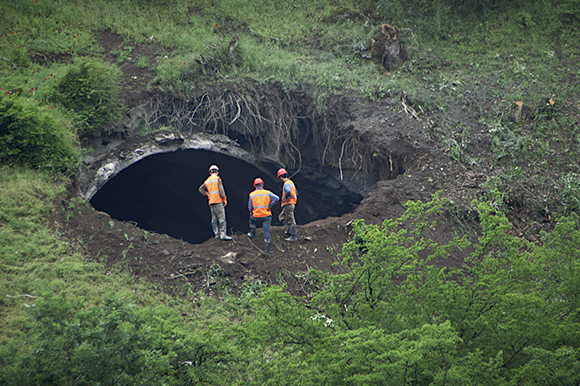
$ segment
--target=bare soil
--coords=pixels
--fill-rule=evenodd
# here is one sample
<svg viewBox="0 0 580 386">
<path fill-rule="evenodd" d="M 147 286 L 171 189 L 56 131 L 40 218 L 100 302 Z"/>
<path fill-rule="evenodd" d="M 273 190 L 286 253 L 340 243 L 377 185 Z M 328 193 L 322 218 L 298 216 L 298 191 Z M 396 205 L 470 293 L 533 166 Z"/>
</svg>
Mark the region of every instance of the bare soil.
<svg viewBox="0 0 580 386">
<path fill-rule="evenodd" d="M 429 200 L 439 185 L 424 173 L 418 172 L 416 176 L 402 176 L 395 180 L 379 182 L 376 188 L 355 211 L 339 218 L 329 218 L 313 222 L 299 227 L 299 241 L 287 243 L 283 226 L 272 226 L 272 254 L 265 254 L 260 228 L 257 233 L 258 237 L 251 239 L 244 234 L 234 234 L 231 241 L 212 239 L 202 244 L 193 244 L 164 235 L 145 231 L 128 222 L 122 222 L 112 219 L 107 213 L 96 211 L 90 205 L 72 198 L 62 199 L 56 207 L 55 226 L 90 261 L 102 262 L 111 270 L 119 269 L 128 270 L 137 278 L 145 278 L 160 285 L 167 290 L 178 294 L 188 290 L 212 292 L 216 290 L 238 292 L 246 283 L 250 284 L 256 281 L 266 284 L 277 284 L 286 283 L 291 293 L 308 296 L 308 273 L 313 269 L 331 272 L 341 272 L 342 268 L 334 263 L 340 260 L 342 245 L 349 240 L 351 220 L 361 218 L 370 223 L 381 223 L 384 219 L 399 217 L 404 211 L 403 204 L 409 200 Z M 444 216 L 443 223 L 432 236 L 441 243 L 449 239 L 452 229 L 458 224 Z M 449 260 L 443 264 L 461 264 L 461 258 Z"/>
</svg>

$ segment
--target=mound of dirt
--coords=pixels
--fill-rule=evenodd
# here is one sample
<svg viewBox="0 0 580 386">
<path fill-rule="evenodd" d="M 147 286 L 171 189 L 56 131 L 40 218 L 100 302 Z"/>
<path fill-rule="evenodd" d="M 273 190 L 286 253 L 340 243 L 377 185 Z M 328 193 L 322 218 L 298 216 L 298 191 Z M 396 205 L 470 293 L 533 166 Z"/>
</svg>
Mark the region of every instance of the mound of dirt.
<svg viewBox="0 0 580 386">
<path fill-rule="evenodd" d="M 252 283 L 258 280 L 265 284 L 288 282 L 293 292 L 300 293 L 302 289 L 299 277 L 314 269 L 329 271 L 337 271 L 332 265 L 336 260 L 343 243 L 348 239 L 348 218 L 330 218 L 300 227 L 298 242 L 285 242 L 284 226 L 272 226 L 272 254 L 265 254 L 260 227 L 256 238 L 250 239 L 244 234 L 234 234 L 231 241 L 212 239 L 202 244 L 193 244 L 164 235 L 145 231 L 128 222 L 121 222 L 113 219 L 107 214 L 95 210 L 87 204 L 71 205 L 68 200 L 62 200 L 55 210 L 55 225 L 83 254 L 87 260 L 104 263 L 110 269 L 121 269 L 129 271 L 138 278 L 145 278 L 177 293 L 190 287 L 196 291 L 203 290 L 226 289 L 236 293 L 246 283 Z"/>
</svg>

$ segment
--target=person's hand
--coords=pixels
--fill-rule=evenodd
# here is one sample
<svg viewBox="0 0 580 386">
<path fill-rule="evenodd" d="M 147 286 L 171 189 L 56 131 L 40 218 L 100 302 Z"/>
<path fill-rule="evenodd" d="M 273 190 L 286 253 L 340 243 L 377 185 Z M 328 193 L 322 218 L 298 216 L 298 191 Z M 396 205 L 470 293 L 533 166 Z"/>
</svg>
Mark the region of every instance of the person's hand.
<svg viewBox="0 0 580 386">
<path fill-rule="evenodd" d="M 228 202 L 227 201 L 227 197 L 224 197 L 223 200 L 224 209 L 226 207 Z"/>
</svg>

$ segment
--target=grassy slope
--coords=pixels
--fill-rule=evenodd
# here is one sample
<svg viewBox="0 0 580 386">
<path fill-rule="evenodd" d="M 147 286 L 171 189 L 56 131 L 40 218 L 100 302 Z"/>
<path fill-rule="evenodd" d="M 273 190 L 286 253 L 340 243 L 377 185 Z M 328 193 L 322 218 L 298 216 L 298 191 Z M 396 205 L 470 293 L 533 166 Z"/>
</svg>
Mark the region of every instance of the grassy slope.
<svg viewBox="0 0 580 386">
<path fill-rule="evenodd" d="M 201 55 L 220 67 L 225 78 L 252 77 L 261 81 L 276 80 L 290 87 L 300 84 L 309 84 L 315 93 L 322 95 L 345 88 L 353 89 L 370 98 L 380 98 L 383 94 L 406 91 L 427 114 L 431 114 L 440 124 L 440 140 L 456 147 L 455 157 L 465 162 L 477 162 L 477 154 L 467 154 L 455 134 L 461 123 L 449 114 L 447 103 L 451 99 L 473 105 L 466 91 L 488 94 L 496 103 L 481 106 L 480 124 L 498 133 L 496 148 L 497 163 L 509 170 L 522 166 L 520 154 L 526 154 L 526 164 L 540 165 L 551 141 L 561 143 L 572 159 L 577 159 L 578 85 L 578 30 L 574 25 L 560 23 L 567 18 L 539 2 L 524 9 L 499 9 L 485 17 L 466 17 L 462 25 L 437 13 L 427 12 L 427 22 L 396 9 L 380 8 L 383 14 L 399 15 L 400 19 L 381 17 L 373 1 L 308 1 L 172 0 L 169 6 L 158 6 L 155 1 L 50 1 L 0 0 L 0 35 L 0 87 L 3 91 L 21 89 L 26 97 L 34 99 L 42 106 L 55 78 L 62 77 L 70 63 L 50 60 L 48 65 L 42 58 L 103 56 L 97 42 L 100 30 L 110 30 L 134 42 L 152 43 L 172 51 L 172 58 L 192 62 Z M 88 306 L 98 303 L 106 291 L 126 291 L 146 305 L 170 300 L 155 296 L 155 289 L 136 283 L 121 274 L 103 275 L 103 266 L 86 262 L 48 227 L 47 219 L 53 198 L 63 190 L 63 183 L 43 174 L 4 166 L 0 171 L 0 252 L 2 268 L 0 282 L 0 342 L 16 335 L 27 327 L 26 306 L 35 300 L 23 295 L 40 296 L 65 292 L 71 297 L 82 297 Z M 415 57 L 399 71 L 387 75 L 365 59 L 368 38 L 381 22 L 390 22 L 401 27 Z M 507 125 L 502 118 L 514 100 L 522 100 L 537 111 L 549 98 L 556 100 L 557 119 L 542 119 L 525 128 Z M 234 66 L 220 64 L 233 33 L 240 37 L 239 60 Z M 570 210 L 580 195 L 575 168 L 568 166 L 563 171 L 568 178 L 567 193 Z M 173 65 L 161 55 L 156 68 L 160 83 L 172 84 Z M 514 178 L 521 182 L 527 172 L 515 177 L 508 173 L 490 183 L 490 190 L 502 188 Z M 527 147 L 519 154 L 501 155 L 502 149 L 510 149 L 521 140 L 542 145 Z M 569 18 L 577 23 L 578 11 Z M 64 114 L 57 108 L 54 114 Z"/>
</svg>

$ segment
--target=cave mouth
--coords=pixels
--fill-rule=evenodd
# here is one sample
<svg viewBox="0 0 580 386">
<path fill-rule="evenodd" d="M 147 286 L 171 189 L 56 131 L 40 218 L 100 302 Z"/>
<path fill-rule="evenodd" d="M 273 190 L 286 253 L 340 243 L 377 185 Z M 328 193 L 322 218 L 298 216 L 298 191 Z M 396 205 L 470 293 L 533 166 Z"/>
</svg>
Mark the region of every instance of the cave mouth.
<svg viewBox="0 0 580 386">
<path fill-rule="evenodd" d="M 282 183 L 275 178 L 278 166 L 274 163 L 268 166 L 269 174 L 241 159 L 208 150 L 179 150 L 151 155 L 127 167 L 106 183 L 90 200 L 94 208 L 107 213 L 114 219 L 133 222 L 140 228 L 157 233 L 163 234 L 195 244 L 202 243 L 213 237 L 210 222 L 211 217 L 206 198 L 199 193 L 198 189 L 208 176 L 208 166 L 218 164 L 228 199 L 226 210 L 229 231 L 233 234 L 245 234 L 248 230 L 248 195 L 253 189 L 253 180 L 259 176 L 265 181 L 265 188 L 280 196 Z M 303 169 L 292 178 L 297 187 L 299 199 L 295 214 L 299 225 L 330 217 L 339 217 L 354 210 L 363 196 L 347 188 L 329 174 L 316 169 Z M 277 217 L 280 211 L 280 205 L 274 205 L 272 226 L 281 225 Z"/>
</svg>

